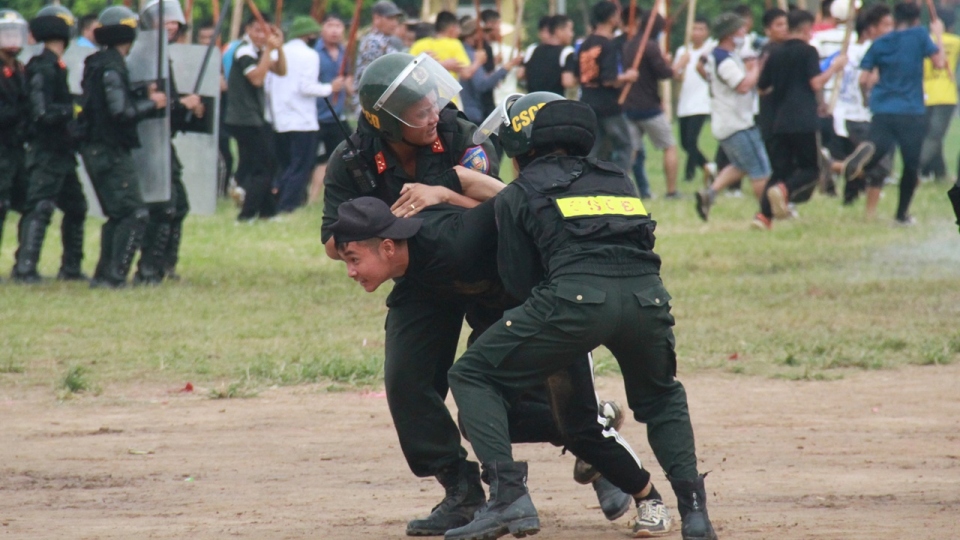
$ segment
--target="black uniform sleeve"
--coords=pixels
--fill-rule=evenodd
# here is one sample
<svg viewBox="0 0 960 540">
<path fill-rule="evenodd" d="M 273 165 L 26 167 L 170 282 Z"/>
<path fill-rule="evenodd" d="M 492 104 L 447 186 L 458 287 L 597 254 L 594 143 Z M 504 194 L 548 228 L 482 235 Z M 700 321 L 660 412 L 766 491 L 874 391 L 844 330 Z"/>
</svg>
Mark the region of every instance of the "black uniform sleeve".
<svg viewBox="0 0 960 540">
<path fill-rule="evenodd" d="M 13 96 L 9 95 L 5 92 L 0 92 L 0 129 L 11 129 L 18 125 L 21 120 L 20 116 L 21 110 Z"/>
<path fill-rule="evenodd" d="M 532 218 L 529 214 L 525 195 L 518 185 L 509 185 L 496 198 L 496 217 L 498 232 L 498 246 L 497 250 L 498 270 L 507 292 L 515 298 L 522 301 L 529 297 L 533 288 L 543 281 L 545 277 L 539 252 L 534 241 L 528 232 Z"/>
<path fill-rule="evenodd" d="M 152 100 L 140 100 L 134 101 L 130 99 L 128 89 L 118 72 L 111 70 L 106 70 L 103 75 L 103 84 L 108 112 L 115 119 L 129 122 L 138 120 L 150 114 L 156 107 Z"/>
<path fill-rule="evenodd" d="M 47 91 L 52 85 L 46 83 L 53 80 L 53 74 L 40 70 L 32 74 L 29 81 L 29 96 L 33 122 L 47 126 L 63 125 L 74 117 L 72 105 L 52 103 L 50 97 L 52 93 Z"/>
<path fill-rule="evenodd" d="M 350 175 L 343 160 L 343 154 L 346 150 L 346 142 L 342 142 L 334 151 L 329 160 L 324 178 L 324 201 L 321 231 L 321 239 L 324 244 L 333 236 L 329 228 L 338 218 L 338 207 L 343 203 L 361 195 Z"/>
</svg>

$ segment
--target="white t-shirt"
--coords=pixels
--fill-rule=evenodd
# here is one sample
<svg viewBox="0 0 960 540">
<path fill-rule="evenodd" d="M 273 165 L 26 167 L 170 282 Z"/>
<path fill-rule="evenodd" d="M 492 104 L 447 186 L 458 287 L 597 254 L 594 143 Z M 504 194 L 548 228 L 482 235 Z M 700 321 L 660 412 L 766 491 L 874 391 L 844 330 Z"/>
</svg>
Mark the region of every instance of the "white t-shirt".
<svg viewBox="0 0 960 540">
<path fill-rule="evenodd" d="M 862 93 L 859 84 L 859 77 L 862 71 L 858 66 L 872 43 L 868 41 L 861 44 L 851 42 L 847 50 L 848 62 L 845 66 L 840 84 L 840 93 L 833 113 L 834 123 L 834 129 L 837 135 L 844 137 L 849 136 L 845 124 L 847 120 L 859 122 L 871 122 L 872 116 L 869 107 L 864 103 Z"/>
<path fill-rule="evenodd" d="M 835 54 L 839 53 L 842 48 L 843 40 L 845 32 L 845 25 L 841 23 L 836 27 L 814 33 L 809 43 L 817 49 L 821 61 Z M 834 82 L 834 78 L 830 77 L 824 86 L 823 95 L 824 101 L 828 103 L 833 89 Z M 855 36 L 851 36 L 851 47 L 855 42 Z"/>
<path fill-rule="evenodd" d="M 709 85 L 699 74 L 696 68 L 702 55 L 712 50 L 715 45 L 712 40 L 708 40 L 698 48 L 691 48 L 689 61 L 684 70 L 683 79 L 678 98 L 677 117 L 711 114 L 710 102 Z M 678 60 L 686 51 L 686 46 L 681 46 L 676 52 L 675 58 Z"/>
<path fill-rule="evenodd" d="M 710 76 L 711 108 L 711 127 L 714 137 L 721 141 L 740 131 L 754 127 L 753 101 L 755 96 L 754 92 L 740 93 L 735 90 L 747 75 L 743 62 L 736 52 L 731 52 L 716 47 L 707 57 L 707 72 Z"/>
</svg>

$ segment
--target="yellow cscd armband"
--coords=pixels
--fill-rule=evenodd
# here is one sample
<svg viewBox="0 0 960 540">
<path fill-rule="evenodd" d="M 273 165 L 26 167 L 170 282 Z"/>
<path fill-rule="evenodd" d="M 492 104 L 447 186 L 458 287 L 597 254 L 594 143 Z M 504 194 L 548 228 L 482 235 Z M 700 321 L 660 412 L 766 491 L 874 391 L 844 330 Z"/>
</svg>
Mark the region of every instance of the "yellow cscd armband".
<svg viewBox="0 0 960 540">
<path fill-rule="evenodd" d="M 635 197 L 613 196 L 578 196 L 557 199 L 556 204 L 562 216 L 567 219 L 574 218 L 608 215 L 629 216 L 646 216 L 647 214 L 640 198 Z"/>
</svg>

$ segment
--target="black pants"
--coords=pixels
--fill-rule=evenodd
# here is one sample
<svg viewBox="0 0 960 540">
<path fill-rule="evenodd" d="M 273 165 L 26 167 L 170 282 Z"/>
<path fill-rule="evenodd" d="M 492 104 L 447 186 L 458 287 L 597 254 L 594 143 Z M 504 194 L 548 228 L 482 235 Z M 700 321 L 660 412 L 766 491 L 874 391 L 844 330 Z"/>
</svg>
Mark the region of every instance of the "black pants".
<svg viewBox="0 0 960 540">
<path fill-rule="evenodd" d="M 276 163 L 272 152 L 271 127 L 265 124 L 261 126 L 239 126 L 233 125 L 229 127 L 231 135 L 237 140 L 239 161 L 236 177 L 238 185 L 246 191 L 244 205 L 237 219 L 245 220 L 257 217 L 268 218 L 276 215 L 276 204 L 272 186 Z"/>
<path fill-rule="evenodd" d="M 324 153 L 317 157 L 317 163 L 322 164 L 327 163 L 334 151 L 345 139 L 343 132 L 337 122 L 330 122 L 326 123 L 322 122 L 319 125 L 320 142 L 322 142 L 324 147 Z"/>
<path fill-rule="evenodd" d="M 819 154 L 816 132 L 804 133 L 772 134 L 767 140 L 766 144 L 771 164 L 772 174 L 761 197 L 761 213 L 768 218 L 773 216 L 771 206 L 765 190 L 781 182 L 786 186 L 790 201 L 796 203 L 805 202 L 809 199 L 817 185 L 819 177 Z"/>
<path fill-rule="evenodd" d="M 698 147 L 698 141 L 700 133 L 709 115 L 695 115 L 679 118 L 679 129 L 681 146 L 687 154 L 687 159 L 685 169 L 685 179 L 689 181 L 693 179 L 697 169 L 701 168 L 709 162 Z"/>
<path fill-rule="evenodd" d="M 917 185 L 921 149 L 926 130 L 925 115 L 893 114 L 875 114 L 872 119 L 869 140 L 875 144 L 875 153 L 865 169 L 865 173 L 869 178 L 876 167 L 880 167 L 885 155 L 899 145 L 903 164 L 903 169 L 899 189 L 899 199 L 896 216 L 899 220 L 907 217 L 911 200 Z"/>
<path fill-rule="evenodd" d="M 281 172 L 277 179 L 276 184 L 278 195 L 278 212 L 291 212 L 295 210 L 306 202 L 307 190 L 314 168 L 319 140 L 319 132 L 314 131 L 306 132 L 282 132 L 276 134 L 278 161 L 280 161 Z"/>
</svg>

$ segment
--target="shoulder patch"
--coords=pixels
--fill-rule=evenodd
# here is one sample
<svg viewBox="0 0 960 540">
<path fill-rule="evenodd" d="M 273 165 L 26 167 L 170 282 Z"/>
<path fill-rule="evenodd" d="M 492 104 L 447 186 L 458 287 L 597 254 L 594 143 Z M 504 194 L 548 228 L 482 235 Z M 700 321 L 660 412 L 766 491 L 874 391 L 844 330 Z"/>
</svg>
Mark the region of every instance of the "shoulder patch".
<svg viewBox="0 0 960 540">
<path fill-rule="evenodd" d="M 442 153 L 446 150 L 445 149 L 439 136 L 431 146 L 433 153 Z"/>
<path fill-rule="evenodd" d="M 467 168 L 486 174 L 490 172 L 490 161 L 483 146 L 478 145 L 468 148 L 461 157 L 459 164 Z"/>
<path fill-rule="evenodd" d="M 385 157 L 382 151 L 376 154 L 374 158 L 377 168 L 378 174 L 382 174 L 387 168 L 387 165 Z"/>
</svg>

